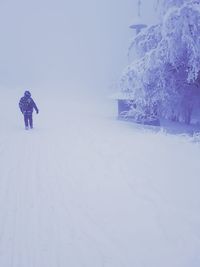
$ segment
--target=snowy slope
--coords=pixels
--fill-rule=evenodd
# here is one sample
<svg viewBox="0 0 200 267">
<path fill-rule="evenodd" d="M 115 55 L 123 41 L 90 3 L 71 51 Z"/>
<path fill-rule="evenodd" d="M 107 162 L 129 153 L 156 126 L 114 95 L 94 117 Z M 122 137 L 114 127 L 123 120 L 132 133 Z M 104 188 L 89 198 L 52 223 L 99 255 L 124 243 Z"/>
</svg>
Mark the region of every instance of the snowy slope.
<svg viewBox="0 0 200 267">
<path fill-rule="evenodd" d="M 195 267 L 200 266 L 200 180 L 200 146 L 191 142 L 185 137 L 167 135 L 161 132 L 156 133 L 149 130 L 142 130 L 140 126 L 117 121 L 112 118 L 113 112 L 107 113 L 107 106 L 102 107 L 100 100 L 86 101 L 86 97 L 76 96 L 59 92 L 47 94 L 43 91 L 36 91 L 34 95 L 41 114 L 34 116 L 36 128 L 32 131 L 24 131 L 21 115 L 18 110 L 17 104 L 21 91 L 0 91 L 1 103 L 0 114 L 0 267 L 11 267 L 110 267 Z"/>
</svg>

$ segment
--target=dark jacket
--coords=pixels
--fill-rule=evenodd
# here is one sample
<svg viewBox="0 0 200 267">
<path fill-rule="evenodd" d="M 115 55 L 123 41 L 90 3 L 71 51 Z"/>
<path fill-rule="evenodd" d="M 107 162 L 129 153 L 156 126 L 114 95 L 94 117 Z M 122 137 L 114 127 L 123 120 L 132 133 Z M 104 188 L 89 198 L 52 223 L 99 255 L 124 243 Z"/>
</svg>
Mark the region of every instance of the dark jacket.
<svg viewBox="0 0 200 267">
<path fill-rule="evenodd" d="M 31 97 L 27 97 L 25 96 L 21 98 L 19 102 L 19 107 L 21 111 L 24 115 L 30 115 L 34 112 L 33 111 L 34 108 L 37 114 L 39 111 L 35 103 Z"/>
</svg>

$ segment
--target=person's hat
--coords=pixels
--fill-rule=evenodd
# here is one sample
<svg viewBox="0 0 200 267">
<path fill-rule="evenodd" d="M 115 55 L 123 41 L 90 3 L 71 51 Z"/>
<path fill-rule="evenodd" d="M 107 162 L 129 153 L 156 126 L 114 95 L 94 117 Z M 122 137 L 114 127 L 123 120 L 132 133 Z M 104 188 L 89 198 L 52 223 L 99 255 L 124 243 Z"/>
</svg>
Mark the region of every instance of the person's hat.
<svg viewBox="0 0 200 267">
<path fill-rule="evenodd" d="M 31 93 L 29 91 L 25 91 L 24 95 L 27 97 L 31 97 Z"/>
</svg>

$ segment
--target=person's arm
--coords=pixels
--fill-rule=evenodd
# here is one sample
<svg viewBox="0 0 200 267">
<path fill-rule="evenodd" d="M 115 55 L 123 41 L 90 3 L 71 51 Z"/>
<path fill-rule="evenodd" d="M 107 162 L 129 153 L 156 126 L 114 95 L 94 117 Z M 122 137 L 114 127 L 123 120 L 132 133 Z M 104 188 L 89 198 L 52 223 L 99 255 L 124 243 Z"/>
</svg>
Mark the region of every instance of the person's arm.
<svg viewBox="0 0 200 267">
<path fill-rule="evenodd" d="M 33 103 L 33 107 L 38 115 L 39 111 L 39 110 L 37 106 L 33 100 L 32 99 Z"/>
<path fill-rule="evenodd" d="M 19 107 L 22 113 L 23 113 L 23 98 L 21 98 L 19 102 Z"/>
</svg>

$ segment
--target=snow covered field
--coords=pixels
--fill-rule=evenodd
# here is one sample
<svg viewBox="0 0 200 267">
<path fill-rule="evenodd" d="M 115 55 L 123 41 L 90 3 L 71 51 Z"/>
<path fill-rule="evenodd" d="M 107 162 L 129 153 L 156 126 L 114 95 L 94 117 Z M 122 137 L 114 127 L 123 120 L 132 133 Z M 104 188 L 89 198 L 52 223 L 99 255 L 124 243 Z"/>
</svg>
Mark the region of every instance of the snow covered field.
<svg viewBox="0 0 200 267">
<path fill-rule="evenodd" d="M 35 130 L 25 132 L 21 115 L 17 105 L 22 91 L 1 90 L 0 121 L 0 257 L 0 267 L 161 267 L 200 267 L 200 144 L 191 142 L 190 138 L 166 134 L 162 132 L 154 132 L 137 125 L 116 121 L 114 117 L 114 110 L 108 108 L 111 103 L 105 103 L 102 107 L 103 99 L 89 99 L 85 96 L 69 94 L 60 91 L 47 93 L 41 90 L 32 93 L 41 113 L 34 116 Z"/>
</svg>

